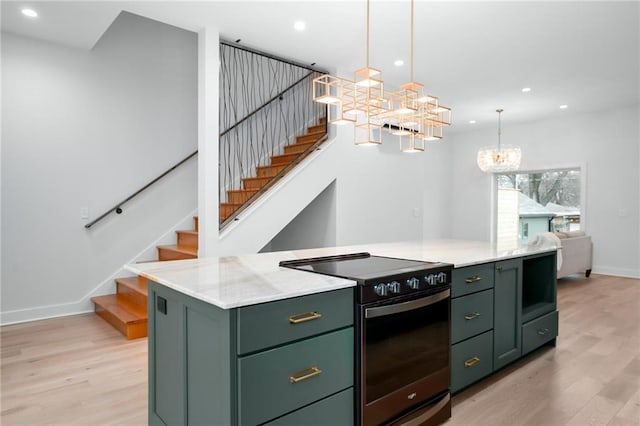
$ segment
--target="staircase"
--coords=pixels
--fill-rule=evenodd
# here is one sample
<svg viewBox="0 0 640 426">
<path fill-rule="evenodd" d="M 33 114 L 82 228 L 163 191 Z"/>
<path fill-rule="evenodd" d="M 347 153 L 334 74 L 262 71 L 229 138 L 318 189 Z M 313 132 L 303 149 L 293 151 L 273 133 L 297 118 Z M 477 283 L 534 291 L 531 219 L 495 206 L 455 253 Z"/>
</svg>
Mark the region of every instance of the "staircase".
<svg viewBox="0 0 640 426">
<path fill-rule="evenodd" d="M 129 339 L 135 339 L 147 336 L 147 279 L 142 276 L 137 277 L 119 278 L 115 279 L 116 287 L 116 294 L 95 297 L 91 299 L 95 306 L 95 313 L 107 321 Z M 157 246 L 159 261 L 177 260 L 197 258 L 198 238 L 198 217 L 194 217 L 194 230 L 176 231 L 177 237 L 177 245 Z"/>
<path fill-rule="evenodd" d="M 320 124 L 308 128 L 307 133 L 297 137 L 295 143 L 284 147 L 284 152 L 271 157 L 270 166 L 256 166 L 256 176 L 242 179 L 242 190 L 227 190 L 227 203 L 220 203 L 220 221 L 223 226 L 230 221 L 262 194 L 304 158 L 312 152 L 327 139 L 325 118 L 320 118 Z M 140 277 L 120 278 L 116 279 L 116 294 L 95 297 L 91 299 L 95 305 L 95 313 L 107 321 L 129 339 L 147 337 L 147 279 Z M 197 258 L 198 248 L 198 218 L 194 216 L 194 230 L 176 230 L 177 244 L 157 246 L 158 261 L 180 260 Z"/>
<path fill-rule="evenodd" d="M 308 128 L 306 134 L 297 137 L 295 143 L 285 146 L 282 154 L 271 156 L 269 166 L 257 166 L 255 176 L 242 179 L 242 189 L 227 191 L 227 202 L 220 203 L 220 222 L 222 228 L 231 221 L 245 208 L 261 195 L 298 163 L 318 147 L 323 142 L 327 139 L 326 128 L 326 118 L 321 117 L 318 124 Z"/>
</svg>

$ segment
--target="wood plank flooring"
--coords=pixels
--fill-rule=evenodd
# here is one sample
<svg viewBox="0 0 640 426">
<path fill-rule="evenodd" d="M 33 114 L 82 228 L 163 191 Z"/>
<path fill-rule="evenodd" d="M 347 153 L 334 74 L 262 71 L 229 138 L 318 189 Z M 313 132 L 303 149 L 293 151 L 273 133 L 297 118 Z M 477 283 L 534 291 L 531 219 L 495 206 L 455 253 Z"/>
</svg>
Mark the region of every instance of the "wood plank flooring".
<svg viewBox="0 0 640 426">
<path fill-rule="evenodd" d="M 452 418 L 446 426 L 471 425 L 640 425 L 640 280 L 594 275 L 589 279 L 559 279 L 558 300 L 560 315 L 560 333 L 556 348 L 544 347 L 489 378 L 457 394 L 453 399 Z M 0 333 L 1 357 L 1 421 L 2 426 L 21 425 L 147 425 L 147 339 L 128 341 L 107 323 L 93 314 L 88 314 L 1 327 Z"/>
<path fill-rule="evenodd" d="M 452 417 L 446 426 L 470 425 L 640 425 L 640 280 L 599 275 L 592 275 L 590 279 L 578 278 L 561 278 L 558 283 L 559 335 L 556 348 L 545 346 L 494 375 L 456 395 L 453 399 Z"/>
</svg>

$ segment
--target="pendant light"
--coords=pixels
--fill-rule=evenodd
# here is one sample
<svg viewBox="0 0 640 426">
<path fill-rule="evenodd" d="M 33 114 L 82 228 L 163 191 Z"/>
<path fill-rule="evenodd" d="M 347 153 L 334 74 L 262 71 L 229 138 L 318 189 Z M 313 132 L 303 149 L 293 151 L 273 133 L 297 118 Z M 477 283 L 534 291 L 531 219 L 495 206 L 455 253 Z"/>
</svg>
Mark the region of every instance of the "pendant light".
<svg viewBox="0 0 640 426">
<path fill-rule="evenodd" d="M 411 20 L 410 24 L 411 44 L 411 63 L 410 82 L 402 85 L 399 91 L 385 92 L 380 70 L 370 67 L 369 60 L 369 46 L 370 0 L 366 1 L 366 67 L 356 71 L 354 80 L 347 79 L 326 74 L 313 79 L 313 101 L 328 104 L 328 123 L 333 124 L 353 124 L 355 132 L 355 145 L 376 145 L 382 143 L 382 129 L 385 125 L 391 129 L 393 134 L 400 136 L 401 148 L 403 152 L 425 151 L 425 140 L 437 140 L 443 137 L 443 127 L 451 125 L 451 109 L 440 105 L 437 97 L 425 94 L 424 85 L 413 80 L 413 40 L 414 0 L 411 0 Z"/>
<path fill-rule="evenodd" d="M 487 147 L 479 150 L 477 156 L 477 162 L 478 166 L 483 172 L 492 173 L 500 173 L 514 171 L 520 167 L 521 157 L 521 151 L 519 147 L 505 145 L 501 146 L 501 113 L 505 110 L 501 109 L 497 109 L 498 117 L 498 144 L 497 149 L 493 147 Z"/>
</svg>

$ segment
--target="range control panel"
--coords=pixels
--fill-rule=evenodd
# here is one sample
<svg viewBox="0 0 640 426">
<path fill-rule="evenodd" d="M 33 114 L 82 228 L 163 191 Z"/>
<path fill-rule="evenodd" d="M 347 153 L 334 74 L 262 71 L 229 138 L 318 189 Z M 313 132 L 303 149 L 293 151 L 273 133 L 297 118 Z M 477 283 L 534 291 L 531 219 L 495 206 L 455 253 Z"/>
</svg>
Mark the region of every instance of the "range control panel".
<svg viewBox="0 0 640 426">
<path fill-rule="evenodd" d="M 448 287 L 451 283 L 452 267 L 443 266 L 439 268 L 394 275 L 390 276 L 367 280 L 368 282 L 359 284 L 359 296 L 358 298 L 360 303 L 367 303 L 399 296 L 408 295 L 414 293 Z"/>
</svg>

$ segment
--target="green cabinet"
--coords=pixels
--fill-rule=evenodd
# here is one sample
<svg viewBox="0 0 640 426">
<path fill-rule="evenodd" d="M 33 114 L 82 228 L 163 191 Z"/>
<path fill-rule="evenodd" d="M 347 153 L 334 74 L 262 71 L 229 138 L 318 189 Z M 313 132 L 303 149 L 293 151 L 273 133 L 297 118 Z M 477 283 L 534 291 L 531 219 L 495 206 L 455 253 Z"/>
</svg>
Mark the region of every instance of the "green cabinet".
<svg viewBox="0 0 640 426">
<path fill-rule="evenodd" d="M 276 424 L 352 424 L 354 416 L 353 395 L 354 373 L 353 288 L 345 289 L 251 306 L 225 310 L 149 281 L 149 425 L 251 425 L 272 422 Z"/>
<path fill-rule="evenodd" d="M 451 386 L 453 393 L 473 383 L 493 372 L 493 349 L 493 331 L 488 331 L 484 333 L 457 344 L 452 347 L 451 359 L 452 377 Z"/>
<path fill-rule="evenodd" d="M 498 369 L 521 357 L 521 322 L 522 272 L 522 259 L 512 259 L 495 263 L 494 311 L 494 369 Z"/>
<path fill-rule="evenodd" d="M 454 393 L 496 371 L 545 344 L 554 344 L 558 331 L 558 315 L 556 303 L 556 252 L 551 252 L 454 269 L 452 277 L 452 291 L 451 314 L 452 323 L 451 378 L 451 389 Z"/>
<path fill-rule="evenodd" d="M 456 392 L 490 374 L 493 370 L 493 336 L 494 314 L 494 263 L 490 263 L 454 269 L 452 276 L 451 322 L 452 332 L 451 367 L 451 392 Z"/>
<path fill-rule="evenodd" d="M 493 329 L 493 317 L 494 289 L 489 289 L 463 297 L 460 297 L 452 299 L 451 306 L 452 313 L 451 322 L 451 341 L 454 344 L 489 330 Z"/>
<path fill-rule="evenodd" d="M 353 386 L 353 328 L 351 327 L 244 357 L 238 358 L 239 423 L 243 425 L 260 424 L 331 395 L 336 392 Z"/>
</svg>

